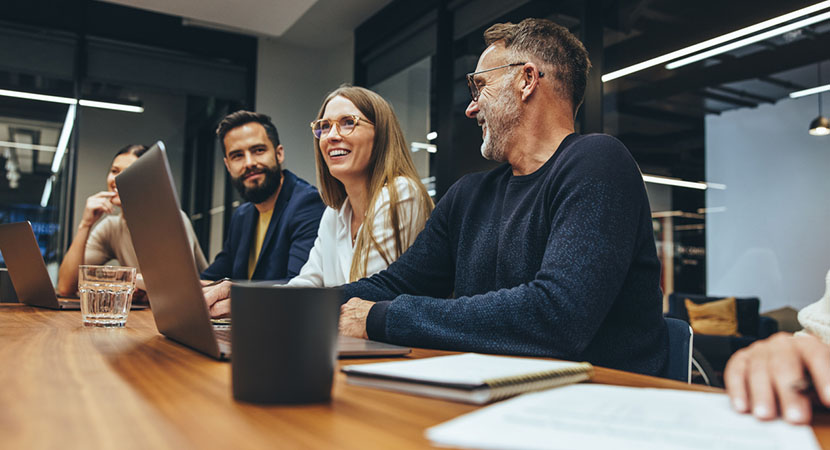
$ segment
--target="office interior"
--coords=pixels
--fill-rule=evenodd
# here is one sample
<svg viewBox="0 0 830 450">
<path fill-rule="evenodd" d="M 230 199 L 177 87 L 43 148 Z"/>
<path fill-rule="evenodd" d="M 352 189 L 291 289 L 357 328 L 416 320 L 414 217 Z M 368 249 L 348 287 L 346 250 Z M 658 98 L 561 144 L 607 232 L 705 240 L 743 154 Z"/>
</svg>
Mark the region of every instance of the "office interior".
<svg viewBox="0 0 830 450">
<path fill-rule="evenodd" d="M 794 312 L 822 297 L 830 253 L 827 224 L 830 220 L 830 136 L 810 133 L 811 122 L 830 112 L 829 93 L 795 94 L 830 83 L 830 21 L 826 9 L 724 41 L 735 45 L 690 61 L 698 52 L 654 62 L 656 58 L 809 6 L 817 1 L 735 0 L 731 1 L 617 0 L 524 1 L 476 0 L 245 0 L 221 5 L 192 0 L 76 0 L 57 2 L 33 0 L 6 2 L 0 10 L 0 159 L 5 175 L 0 178 L 0 222 L 31 221 L 52 277 L 76 230 L 86 197 L 103 189 L 111 157 L 123 144 L 165 141 L 181 204 L 209 261 L 220 251 L 229 220 L 241 197 L 231 186 L 213 130 L 226 113 L 248 108 L 272 116 L 286 150 L 286 168 L 315 184 L 312 137 L 308 127 L 326 93 L 345 82 L 368 87 L 390 101 L 399 117 L 421 178 L 436 201 L 464 174 L 497 166 L 480 156 L 480 129 L 463 114 L 470 97 L 464 74 L 473 71 L 484 44 L 481 32 L 494 23 L 541 16 L 567 27 L 585 43 L 593 65 L 584 103 L 577 117 L 578 133 L 608 133 L 626 144 L 642 170 L 650 200 L 656 241 L 663 268 L 664 310 L 669 311 L 670 294 L 759 299 L 758 313 L 772 317 L 780 330 L 796 330 Z M 14 95 L 21 92 L 46 96 L 33 99 Z"/>
</svg>

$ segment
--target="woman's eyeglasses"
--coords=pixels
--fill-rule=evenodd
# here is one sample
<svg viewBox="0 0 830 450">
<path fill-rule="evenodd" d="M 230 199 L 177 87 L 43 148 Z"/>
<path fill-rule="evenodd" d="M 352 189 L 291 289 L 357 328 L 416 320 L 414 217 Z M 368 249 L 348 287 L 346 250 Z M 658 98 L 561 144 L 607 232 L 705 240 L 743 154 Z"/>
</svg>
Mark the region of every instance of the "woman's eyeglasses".
<svg viewBox="0 0 830 450">
<path fill-rule="evenodd" d="M 349 136 L 362 120 L 365 124 L 374 125 L 373 123 L 357 115 L 344 115 L 334 121 L 327 119 L 320 119 L 313 122 L 310 125 L 313 134 L 316 139 L 320 139 L 330 133 L 332 126 L 336 126 L 339 136 Z"/>
</svg>

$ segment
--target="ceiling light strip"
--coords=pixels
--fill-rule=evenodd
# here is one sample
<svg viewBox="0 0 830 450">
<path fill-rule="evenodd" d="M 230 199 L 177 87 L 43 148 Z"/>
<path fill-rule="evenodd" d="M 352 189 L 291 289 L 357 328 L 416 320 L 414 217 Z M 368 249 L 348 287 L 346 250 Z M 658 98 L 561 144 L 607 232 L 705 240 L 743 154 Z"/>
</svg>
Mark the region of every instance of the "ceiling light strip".
<svg viewBox="0 0 830 450">
<path fill-rule="evenodd" d="M 44 208 L 47 206 L 52 192 L 54 178 L 60 168 L 61 163 L 64 156 L 71 136 L 76 114 L 76 104 L 71 104 L 68 108 L 64 124 L 60 135 L 56 153 L 53 160 L 51 168 L 53 175 L 48 178 L 45 185 L 40 204 Z"/>
<path fill-rule="evenodd" d="M 70 105 L 80 104 L 81 106 L 138 113 L 142 113 L 145 109 L 140 106 L 107 102 L 96 101 L 83 99 L 79 101 L 73 98 L 40 94 L 18 91 L 0 89 L 0 96 L 10 97 Z"/>
<path fill-rule="evenodd" d="M 52 173 L 56 174 L 59 171 L 62 160 L 64 156 L 72 133 L 76 112 L 76 105 L 69 105 L 65 120 L 59 139 L 55 156 L 51 168 Z"/>
<path fill-rule="evenodd" d="M 0 96 L 3 96 L 17 98 L 33 100 L 72 105 L 76 103 L 76 99 L 66 97 L 47 95 L 10 90 L 0 89 Z"/>
<path fill-rule="evenodd" d="M 140 113 L 144 112 L 144 108 L 140 106 L 130 105 L 96 101 L 81 99 L 79 102 L 80 106 L 114 110 L 129 112 Z"/>
<path fill-rule="evenodd" d="M 789 98 L 798 98 L 815 94 L 823 92 L 830 90 L 830 84 L 825 84 L 827 85 L 820 86 L 798 91 L 793 92 L 789 94 Z"/>
<path fill-rule="evenodd" d="M 830 1 L 824 1 L 808 7 L 807 7 L 731 32 L 655 58 L 606 74 L 601 77 L 603 83 L 658 65 L 722 44 L 726 42 L 746 36 L 763 30 L 825 9 L 830 8 Z"/>
<path fill-rule="evenodd" d="M 42 151 L 55 152 L 57 148 L 53 146 L 42 145 L 23 143 L 4 141 L 0 141 L 0 147 L 4 147 L 13 148 L 24 150 L 35 150 Z"/>
<path fill-rule="evenodd" d="M 703 182 L 692 182 L 673 178 L 650 175 L 643 174 L 642 177 L 645 182 L 680 187 L 702 190 L 707 190 L 707 184 Z"/>
<path fill-rule="evenodd" d="M 693 56 L 672 62 L 666 65 L 667 69 L 671 70 L 705 59 L 724 53 L 758 42 L 777 36 L 823 21 L 830 19 L 830 12 L 826 12 L 818 15 L 753 36 L 721 46 Z"/>
<path fill-rule="evenodd" d="M 47 180 L 44 189 L 40 203 L 40 206 L 44 208 L 48 205 L 52 190 L 53 178 L 51 175 Z"/>
</svg>

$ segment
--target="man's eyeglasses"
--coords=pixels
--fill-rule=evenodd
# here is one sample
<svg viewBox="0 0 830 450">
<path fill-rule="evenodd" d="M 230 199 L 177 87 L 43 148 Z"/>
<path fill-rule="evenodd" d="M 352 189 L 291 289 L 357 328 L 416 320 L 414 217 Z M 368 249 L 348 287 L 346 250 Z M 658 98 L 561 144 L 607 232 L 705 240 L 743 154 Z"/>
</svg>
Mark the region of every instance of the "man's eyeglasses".
<svg viewBox="0 0 830 450">
<path fill-rule="evenodd" d="M 513 63 L 500 66 L 475 72 L 469 73 L 466 75 L 467 81 L 473 101 L 477 102 L 480 95 L 480 91 L 478 86 L 474 80 L 475 75 L 481 74 L 487 72 L 514 66 L 521 66 L 527 63 L 525 62 L 520 62 L 516 63 Z M 544 76 L 544 72 L 539 71 L 539 76 L 540 78 Z"/>
<path fill-rule="evenodd" d="M 347 136 L 351 134 L 361 121 L 373 126 L 373 123 L 357 115 L 344 115 L 334 121 L 327 119 L 320 119 L 310 123 L 311 130 L 315 138 L 320 139 L 330 133 L 332 126 L 336 126 L 339 136 Z"/>
</svg>

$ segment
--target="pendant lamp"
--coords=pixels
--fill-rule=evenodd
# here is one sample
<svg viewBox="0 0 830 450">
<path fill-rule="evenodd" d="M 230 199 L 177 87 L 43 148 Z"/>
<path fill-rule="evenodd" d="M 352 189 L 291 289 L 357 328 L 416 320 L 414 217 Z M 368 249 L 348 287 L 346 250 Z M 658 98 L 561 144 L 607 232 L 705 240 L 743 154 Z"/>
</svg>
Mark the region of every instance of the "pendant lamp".
<svg viewBox="0 0 830 450">
<path fill-rule="evenodd" d="M 830 120 L 822 115 L 822 108 L 821 93 L 817 94 L 819 115 L 810 123 L 809 134 L 815 136 L 823 136 L 830 135 Z M 818 85 L 821 85 L 821 63 L 817 63 L 818 73 Z"/>
</svg>

